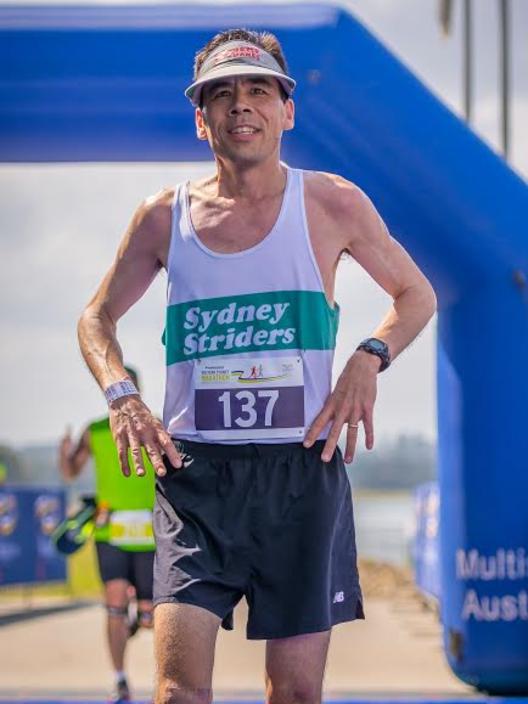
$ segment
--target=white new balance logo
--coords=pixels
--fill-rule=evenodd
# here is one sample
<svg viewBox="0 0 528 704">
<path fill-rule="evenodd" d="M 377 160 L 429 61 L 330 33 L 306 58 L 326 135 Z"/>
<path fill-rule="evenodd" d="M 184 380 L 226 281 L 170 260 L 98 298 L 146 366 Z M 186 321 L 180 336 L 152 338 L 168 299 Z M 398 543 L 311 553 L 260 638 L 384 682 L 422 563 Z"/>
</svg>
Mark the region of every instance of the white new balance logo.
<svg viewBox="0 0 528 704">
<path fill-rule="evenodd" d="M 340 603 L 344 601 L 344 592 L 342 591 L 338 591 L 340 592 L 336 592 L 333 599 L 333 603 Z"/>
</svg>

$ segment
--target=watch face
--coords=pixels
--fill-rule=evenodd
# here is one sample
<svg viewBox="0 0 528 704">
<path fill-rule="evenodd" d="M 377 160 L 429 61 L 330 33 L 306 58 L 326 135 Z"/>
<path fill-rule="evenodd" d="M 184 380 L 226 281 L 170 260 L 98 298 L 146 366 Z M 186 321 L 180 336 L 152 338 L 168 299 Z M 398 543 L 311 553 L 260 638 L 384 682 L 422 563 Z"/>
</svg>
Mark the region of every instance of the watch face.
<svg viewBox="0 0 528 704">
<path fill-rule="evenodd" d="M 385 349 L 385 344 L 382 342 L 376 339 L 371 339 L 369 342 L 372 348 L 377 350 L 382 351 Z"/>
</svg>

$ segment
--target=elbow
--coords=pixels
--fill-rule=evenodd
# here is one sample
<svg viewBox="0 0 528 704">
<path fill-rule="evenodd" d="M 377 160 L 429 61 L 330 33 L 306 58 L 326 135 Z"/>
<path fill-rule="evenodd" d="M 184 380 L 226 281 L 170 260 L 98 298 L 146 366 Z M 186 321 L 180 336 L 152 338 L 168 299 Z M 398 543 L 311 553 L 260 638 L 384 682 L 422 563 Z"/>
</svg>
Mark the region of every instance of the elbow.
<svg viewBox="0 0 528 704">
<path fill-rule="evenodd" d="M 429 319 L 432 318 L 437 311 L 438 307 L 438 302 L 436 294 L 432 285 L 428 281 L 428 295 L 430 310 Z"/>
<path fill-rule="evenodd" d="M 82 341 L 86 335 L 92 334 L 95 328 L 105 327 L 115 331 L 115 323 L 103 305 L 98 305 L 91 301 L 82 312 L 77 322 L 77 332 L 79 341 Z"/>
<path fill-rule="evenodd" d="M 424 326 L 428 323 L 437 311 L 437 298 L 434 289 L 427 279 L 424 276 L 423 279 L 405 289 L 403 293 L 408 297 L 409 305 L 411 305 L 417 316 L 422 319 Z"/>
<path fill-rule="evenodd" d="M 438 302 L 435 291 L 429 279 L 422 274 L 421 280 L 415 285 L 417 286 L 416 291 L 417 298 L 420 302 L 420 306 L 424 312 L 424 316 L 427 316 L 427 321 L 431 319 L 437 311 Z"/>
<path fill-rule="evenodd" d="M 90 333 L 89 331 L 91 326 L 92 318 L 90 311 L 89 306 L 84 309 L 79 318 L 77 322 L 77 335 L 79 343 L 82 350 L 83 343 L 86 338 L 89 337 Z"/>
<path fill-rule="evenodd" d="M 81 337 L 86 328 L 89 327 L 94 318 L 94 312 L 91 306 L 92 305 L 88 305 L 82 312 L 78 319 L 77 324 L 77 330 L 79 337 Z"/>
<path fill-rule="evenodd" d="M 437 306 L 438 304 L 436 294 L 431 284 L 427 281 L 426 289 L 424 295 L 426 302 L 425 307 L 428 313 L 428 319 L 431 319 L 437 311 Z"/>
</svg>

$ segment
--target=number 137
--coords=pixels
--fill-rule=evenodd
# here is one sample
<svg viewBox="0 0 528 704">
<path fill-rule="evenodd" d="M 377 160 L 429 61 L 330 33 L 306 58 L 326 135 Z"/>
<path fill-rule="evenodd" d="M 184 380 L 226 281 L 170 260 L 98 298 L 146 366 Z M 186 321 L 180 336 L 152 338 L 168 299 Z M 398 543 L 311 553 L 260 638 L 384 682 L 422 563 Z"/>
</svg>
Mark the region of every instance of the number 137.
<svg viewBox="0 0 528 704">
<path fill-rule="evenodd" d="M 272 416 L 274 407 L 279 395 L 279 390 L 268 390 L 262 389 L 255 393 L 248 390 L 243 390 L 238 392 L 234 395 L 236 399 L 243 402 L 241 406 L 241 415 L 233 419 L 235 424 L 241 427 L 246 428 L 255 425 L 257 418 L 257 413 L 255 406 L 257 398 L 268 398 L 265 409 L 264 420 L 264 425 L 269 428 L 272 424 Z M 228 428 L 233 426 L 231 408 L 231 393 L 226 391 L 217 398 L 223 404 L 223 415 L 224 427 Z"/>
</svg>

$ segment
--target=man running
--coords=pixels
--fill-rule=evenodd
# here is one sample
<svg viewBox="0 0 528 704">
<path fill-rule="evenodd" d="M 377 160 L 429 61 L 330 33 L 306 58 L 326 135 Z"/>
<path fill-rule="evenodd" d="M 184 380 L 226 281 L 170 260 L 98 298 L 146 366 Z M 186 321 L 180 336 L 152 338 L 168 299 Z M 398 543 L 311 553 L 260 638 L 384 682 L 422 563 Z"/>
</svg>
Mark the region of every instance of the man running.
<svg viewBox="0 0 528 704">
<path fill-rule="evenodd" d="M 364 426 L 367 449 L 374 444 L 373 417 L 377 376 L 421 331 L 437 308 L 433 288 L 402 247 L 391 237 L 371 202 L 357 186 L 337 175 L 290 168 L 279 159 L 282 133 L 294 127 L 293 81 L 276 37 L 270 34 L 233 29 L 215 36 L 196 56 L 194 80 L 186 92 L 194 107 L 197 139 L 209 141 L 217 171 L 207 178 L 169 188 L 144 201 L 134 215 L 114 263 L 79 322 L 80 345 L 86 361 L 110 403 L 110 422 L 126 475 L 126 452 L 130 447 L 139 476 L 145 472 L 140 450 L 144 446 L 158 474 L 154 526 L 157 548 L 154 572 L 155 644 L 158 669 L 157 702 L 210 703 L 215 642 L 219 625 L 231 629 L 233 608 L 244 595 L 249 605 L 247 637 L 267 640 L 265 670 L 267 701 L 274 704 L 319 703 L 330 634 L 334 624 L 364 617 L 358 576 L 350 487 L 337 441 L 346 425 L 345 462 L 352 462 L 360 422 Z M 164 426 L 154 418 L 127 377 L 116 335 L 116 321 L 139 299 L 162 267 L 168 272 L 168 299 L 165 336 L 167 368 Z M 352 354 L 332 391 L 331 372 L 339 312 L 334 300 L 334 278 L 339 259 L 346 251 L 393 297 L 393 304 L 381 324 Z M 262 364 L 262 376 L 251 375 L 253 366 Z"/>
<path fill-rule="evenodd" d="M 144 462 L 146 476 L 127 479 L 122 475 L 115 444 L 110 429 L 108 416 L 89 424 L 74 446 L 68 431 L 60 443 L 60 466 L 63 477 L 68 481 L 79 475 L 89 459 L 93 458 L 96 476 L 96 496 L 95 539 L 100 576 L 104 586 L 107 615 L 107 636 L 109 650 L 115 673 L 115 701 L 129 701 L 130 693 L 124 666 L 125 649 L 128 638 L 140 627 L 150 628 L 152 624 L 152 593 L 154 545 L 152 526 L 152 510 L 154 503 L 154 472 L 149 460 Z M 137 604 L 137 614 L 131 622 L 129 614 L 130 587 L 134 587 Z M 125 371 L 139 389 L 137 374 L 132 368 L 126 366 Z"/>
</svg>

